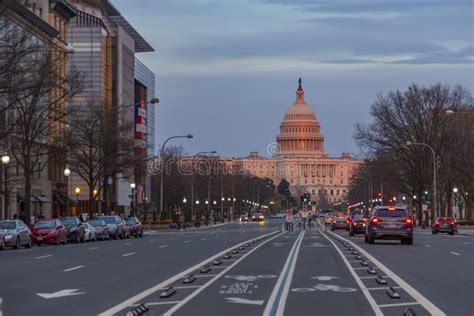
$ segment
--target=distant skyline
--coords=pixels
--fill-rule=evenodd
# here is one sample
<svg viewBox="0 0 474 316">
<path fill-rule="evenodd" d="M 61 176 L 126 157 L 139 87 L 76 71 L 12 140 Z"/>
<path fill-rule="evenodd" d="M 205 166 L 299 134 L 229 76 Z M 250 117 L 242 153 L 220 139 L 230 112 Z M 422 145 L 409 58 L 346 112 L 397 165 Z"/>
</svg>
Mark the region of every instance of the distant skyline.
<svg viewBox="0 0 474 316">
<path fill-rule="evenodd" d="M 265 156 L 267 145 L 275 141 L 283 115 L 294 102 L 298 76 L 302 76 L 306 102 L 316 111 L 325 140 L 325 149 L 332 157 L 348 151 L 358 156 L 359 150 L 352 138 L 354 122 L 370 120 L 369 111 L 378 94 L 397 89 L 404 90 L 412 83 L 430 85 L 439 82 L 451 85 L 460 84 L 472 90 L 474 81 L 474 7 L 471 1 L 465 1 L 351 0 L 111 0 L 124 16 L 156 49 L 155 53 L 138 54 L 138 58 L 145 62 L 157 75 L 156 95 L 161 99 L 156 112 L 156 148 L 170 135 L 194 133 L 194 140 L 176 140 L 172 145 L 182 145 L 189 154 L 204 150 L 217 150 L 220 155 L 239 157 L 248 155 L 249 151 L 256 151 Z"/>
</svg>

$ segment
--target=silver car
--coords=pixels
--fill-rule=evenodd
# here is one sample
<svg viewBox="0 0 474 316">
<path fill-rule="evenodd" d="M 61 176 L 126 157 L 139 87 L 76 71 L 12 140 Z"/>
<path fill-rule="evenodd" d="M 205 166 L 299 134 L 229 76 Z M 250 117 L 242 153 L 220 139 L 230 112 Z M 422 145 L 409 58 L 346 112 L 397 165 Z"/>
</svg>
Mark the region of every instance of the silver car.
<svg viewBox="0 0 474 316">
<path fill-rule="evenodd" d="M 2 247 L 11 246 L 15 249 L 21 248 L 19 247 L 24 246 L 27 248 L 30 248 L 32 244 L 31 236 L 31 232 L 27 226 L 23 221 L 19 220 L 9 220 L 5 221 L 0 221 L 0 230 L 4 236 L 3 239 L 3 243 Z"/>
<path fill-rule="evenodd" d="M 115 215 L 111 215 L 109 216 L 98 216 L 97 219 L 102 220 L 106 223 L 108 227 L 109 233 L 114 239 L 118 239 L 118 238 L 122 239 L 126 238 L 126 234 L 124 226 L 124 223 L 120 217 Z"/>
<path fill-rule="evenodd" d="M 105 240 L 105 239 L 109 240 L 109 230 L 107 225 L 104 221 L 100 219 L 95 219 L 97 220 L 89 220 L 88 223 L 95 228 L 95 233 L 97 238 L 101 240 Z"/>
<path fill-rule="evenodd" d="M 97 241 L 96 229 L 89 223 L 84 221 L 83 226 L 85 230 L 85 241 Z"/>
<path fill-rule="evenodd" d="M 3 250 L 4 248 L 4 233 L 0 231 L 0 250 Z"/>
</svg>

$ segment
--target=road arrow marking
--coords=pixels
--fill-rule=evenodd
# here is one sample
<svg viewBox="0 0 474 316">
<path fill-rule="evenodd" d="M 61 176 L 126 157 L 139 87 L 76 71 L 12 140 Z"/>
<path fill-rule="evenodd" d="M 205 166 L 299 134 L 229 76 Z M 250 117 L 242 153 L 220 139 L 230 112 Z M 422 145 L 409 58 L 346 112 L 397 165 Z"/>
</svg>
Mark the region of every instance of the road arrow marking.
<svg viewBox="0 0 474 316">
<path fill-rule="evenodd" d="M 259 305 L 259 306 L 263 305 L 264 301 L 265 300 L 253 300 L 237 297 L 226 297 L 227 303 L 245 304 L 250 305 Z"/>
<path fill-rule="evenodd" d="M 35 293 L 39 296 L 46 299 L 58 298 L 67 296 L 71 296 L 85 294 L 85 292 L 78 292 L 77 293 L 78 289 L 66 289 L 51 293 Z"/>
<path fill-rule="evenodd" d="M 334 279 L 338 279 L 338 277 L 328 276 L 314 276 L 316 277 L 312 277 L 309 279 L 314 279 L 320 281 L 330 281 Z"/>
</svg>

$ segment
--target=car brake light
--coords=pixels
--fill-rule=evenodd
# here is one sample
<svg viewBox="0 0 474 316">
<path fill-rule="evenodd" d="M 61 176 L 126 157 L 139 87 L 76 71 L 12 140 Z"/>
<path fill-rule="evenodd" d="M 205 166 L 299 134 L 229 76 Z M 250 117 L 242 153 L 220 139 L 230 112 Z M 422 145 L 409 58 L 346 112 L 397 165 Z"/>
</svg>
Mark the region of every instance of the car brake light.
<svg viewBox="0 0 474 316">
<path fill-rule="evenodd" d="M 390 211 L 394 211 L 397 209 L 394 207 L 389 207 L 388 210 Z"/>
<path fill-rule="evenodd" d="M 353 226 L 356 226 L 357 224 L 357 222 L 353 222 Z"/>
<path fill-rule="evenodd" d="M 379 222 L 380 222 L 382 221 L 378 218 L 374 218 L 370 221 L 375 224 Z"/>
<path fill-rule="evenodd" d="M 451 225 L 454 225 L 454 222 L 452 221 L 448 223 Z"/>
<path fill-rule="evenodd" d="M 405 221 L 406 224 L 412 224 L 412 220 L 409 218 L 408 217 Z"/>
<path fill-rule="evenodd" d="M 435 224 L 438 225 L 441 223 L 438 221 L 436 221 Z"/>
</svg>

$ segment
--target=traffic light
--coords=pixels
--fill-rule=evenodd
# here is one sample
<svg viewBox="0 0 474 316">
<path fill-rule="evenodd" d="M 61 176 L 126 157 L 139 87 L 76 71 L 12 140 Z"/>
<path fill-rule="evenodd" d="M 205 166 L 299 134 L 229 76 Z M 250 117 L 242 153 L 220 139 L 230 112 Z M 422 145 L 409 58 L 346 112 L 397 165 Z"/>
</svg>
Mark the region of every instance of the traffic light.
<svg viewBox="0 0 474 316">
<path fill-rule="evenodd" d="M 377 195 L 378 198 L 381 198 L 382 197 L 382 193 L 380 192 L 378 192 Z"/>
<path fill-rule="evenodd" d="M 300 201 L 303 202 L 304 202 L 305 194 L 306 193 L 301 192 L 300 195 Z"/>
<path fill-rule="evenodd" d="M 423 195 L 426 196 L 430 195 L 429 194 L 429 190 L 428 189 L 424 189 L 423 191 Z"/>
</svg>

